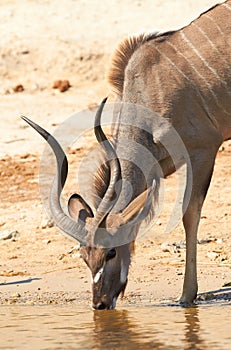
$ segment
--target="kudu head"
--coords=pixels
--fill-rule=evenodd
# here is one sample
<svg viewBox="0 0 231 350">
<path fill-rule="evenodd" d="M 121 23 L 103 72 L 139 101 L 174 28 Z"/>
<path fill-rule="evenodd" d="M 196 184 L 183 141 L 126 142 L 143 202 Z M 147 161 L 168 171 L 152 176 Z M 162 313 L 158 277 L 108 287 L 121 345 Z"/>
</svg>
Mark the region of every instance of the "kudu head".
<svg viewBox="0 0 231 350">
<path fill-rule="evenodd" d="M 50 208 L 54 221 L 59 228 L 81 243 L 80 252 L 83 259 L 91 271 L 92 279 L 93 302 L 92 305 L 94 309 L 112 309 L 116 306 L 116 301 L 119 295 L 123 295 L 127 282 L 128 272 L 135 239 L 138 228 L 136 221 L 138 215 L 141 220 L 142 215 L 146 215 L 144 206 L 149 196 L 148 189 L 127 205 L 125 209 L 118 213 L 112 213 L 111 210 L 115 203 L 115 185 L 121 181 L 121 174 L 120 163 L 114 148 L 103 132 L 100 124 L 100 120 L 102 112 L 106 99 L 104 99 L 101 104 L 96 114 L 94 131 L 97 139 L 110 160 L 109 169 L 109 180 L 101 201 L 97 208 L 93 211 L 83 198 L 77 194 L 73 194 L 69 200 L 68 205 L 69 217 L 63 210 L 60 203 L 60 196 L 66 180 L 68 171 L 68 164 L 66 156 L 60 145 L 55 138 L 37 124 L 25 117 L 21 117 L 40 134 L 48 143 L 52 149 L 55 155 L 57 164 L 57 172 L 50 193 Z"/>
</svg>

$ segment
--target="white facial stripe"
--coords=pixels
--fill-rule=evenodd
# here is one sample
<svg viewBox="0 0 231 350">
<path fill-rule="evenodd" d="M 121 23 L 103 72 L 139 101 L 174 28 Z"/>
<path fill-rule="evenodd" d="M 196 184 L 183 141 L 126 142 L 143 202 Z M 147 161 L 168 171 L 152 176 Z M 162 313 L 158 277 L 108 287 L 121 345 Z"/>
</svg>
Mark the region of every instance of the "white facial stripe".
<svg viewBox="0 0 231 350">
<path fill-rule="evenodd" d="M 99 280 L 103 272 L 104 268 L 105 267 L 101 267 L 97 273 L 96 274 L 93 280 L 94 283 L 97 283 Z"/>
<path fill-rule="evenodd" d="M 121 261 L 121 268 L 120 277 L 120 281 L 121 283 L 125 283 L 127 279 L 127 268 L 124 263 L 122 259 Z"/>
</svg>

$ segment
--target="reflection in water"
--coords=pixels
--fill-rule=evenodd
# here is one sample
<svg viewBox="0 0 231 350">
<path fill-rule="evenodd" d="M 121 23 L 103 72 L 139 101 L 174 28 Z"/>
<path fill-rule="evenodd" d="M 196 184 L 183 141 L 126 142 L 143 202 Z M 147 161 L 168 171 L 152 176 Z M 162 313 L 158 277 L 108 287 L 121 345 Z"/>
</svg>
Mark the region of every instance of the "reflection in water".
<svg viewBox="0 0 231 350">
<path fill-rule="evenodd" d="M 11 350 L 25 349 L 41 350 L 50 349 L 54 350 L 90 349 L 160 349 L 164 350 L 181 349 L 189 350 L 230 349 L 230 304 L 223 305 L 213 305 L 187 309 L 178 307 L 160 306 L 127 306 L 125 310 L 93 311 L 89 309 L 80 309 L 77 305 L 53 306 L 0 306 L 0 350 Z"/>
<path fill-rule="evenodd" d="M 146 334 L 142 331 L 142 325 L 137 324 L 132 322 L 132 318 L 129 315 L 129 311 L 125 310 L 114 310 L 109 312 L 105 311 L 100 313 L 96 311 L 94 313 L 95 330 L 94 331 L 94 343 L 98 349 L 107 349 L 110 343 L 110 348 L 114 348 L 129 349 L 159 349 L 163 348 L 164 344 L 158 341 L 158 334 L 152 333 L 151 338 L 149 334 L 145 335 Z M 145 337 L 147 339 L 145 342 Z"/>
<path fill-rule="evenodd" d="M 203 349 L 207 349 L 207 348 L 203 340 L 200 336 L 200 328 L 199 313 L 199 309 L 196 307 L 188 309 L 186 307 L 185 312 L 185 343 L 188 345 L 184 348 L 190 350 Z"/>
</svg>

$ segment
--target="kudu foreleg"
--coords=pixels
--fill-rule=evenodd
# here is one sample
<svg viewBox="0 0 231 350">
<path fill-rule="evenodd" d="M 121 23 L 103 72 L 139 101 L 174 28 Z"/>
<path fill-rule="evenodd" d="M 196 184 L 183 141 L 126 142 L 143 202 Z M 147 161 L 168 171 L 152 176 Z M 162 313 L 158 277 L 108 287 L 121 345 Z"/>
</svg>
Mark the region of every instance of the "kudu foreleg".
<svg viewBox="0 0 231 350">
<path fill-rule="evenodd" d="M 197 233 L 200 217 L 200 213 L 201 211 L 198 204 L 195 200 L 195 203 L 190 203 L 188 208 L 183 218 L 183 222 L 186 234 L 186 260 L 184 282 L 182 295 L 180 301 L 183 304 L 191 304 L 197 296 L 198 285 L 197 284 L 197 261 L 196 263 L 197 255 Z"/>
<path fill-rule="evenodd" d="M 192 304 L 196 297 L 198 288 L 197 281 L 197 234 L 202 206 L 208 190 L 213 171 L 216 151 L 212 157 L 211 151 L 203 154 L 196 154 L 194 161 L 192 157 L 191 162 L 193 173 L 193 178 L 192 191 L 189 203 L 183 217 L 183 222 L 186 235 L 186 260 L 184 282 L 182 295 L 180 301 L 183 305 L 188 305 Z M 197 161 L 199 157 L 200 161 Z"/>
</svg>

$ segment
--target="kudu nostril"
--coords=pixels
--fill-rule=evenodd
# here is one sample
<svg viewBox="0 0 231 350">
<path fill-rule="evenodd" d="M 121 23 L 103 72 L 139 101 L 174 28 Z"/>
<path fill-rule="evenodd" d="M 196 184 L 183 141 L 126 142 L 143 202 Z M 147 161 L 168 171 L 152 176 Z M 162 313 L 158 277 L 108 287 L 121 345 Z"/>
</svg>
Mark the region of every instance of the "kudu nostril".
<svg viewBox="0 0 231 350">
<path fill-rule="evenodd" d="M 106 309 L 106 305 L 102 302 L 97 303 L 99 304 L 93 304 L 92 308 L 93 306 L 93 309 L 98 310 L 102 310 Z"/>
</svg>

